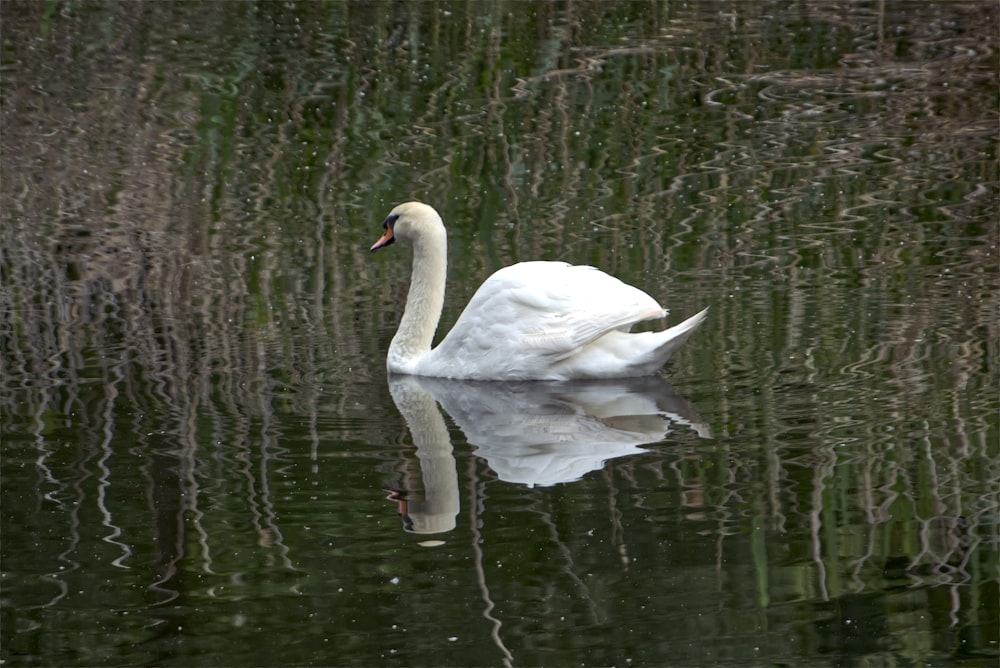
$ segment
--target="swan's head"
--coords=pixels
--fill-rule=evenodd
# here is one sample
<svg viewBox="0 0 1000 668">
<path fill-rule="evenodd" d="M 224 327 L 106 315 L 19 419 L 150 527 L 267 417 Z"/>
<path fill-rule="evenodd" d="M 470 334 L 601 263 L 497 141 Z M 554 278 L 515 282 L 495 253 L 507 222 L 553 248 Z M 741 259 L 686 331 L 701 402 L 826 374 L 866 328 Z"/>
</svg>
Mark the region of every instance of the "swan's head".
<svg viewBox="0 0 1000 668">
<path fill-rule="evenodd" d="M 437 239 L 443 239 L 445 235 L 444 226 L 440 216 L 435 209 L 428 205 L 414 201 L 397 205 L 389 214 L 383 223 L 384 235 L 369 249 L 373 252 L 391 244 L 397 239 L 418 244 L 424 240 Z"/>
</svg>

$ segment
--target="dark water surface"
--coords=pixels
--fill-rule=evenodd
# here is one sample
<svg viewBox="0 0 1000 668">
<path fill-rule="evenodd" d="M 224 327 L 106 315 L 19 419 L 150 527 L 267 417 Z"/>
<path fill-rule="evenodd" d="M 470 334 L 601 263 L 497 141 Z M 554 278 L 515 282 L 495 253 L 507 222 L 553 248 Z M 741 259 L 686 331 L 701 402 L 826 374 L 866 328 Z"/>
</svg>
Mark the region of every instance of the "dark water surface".
<svg viewBox="0 0 1000 668">
<path fill-rule="evenodd" d="M 2 439 L 2 666 L 861 666 L 996 666 L 1000 652 L 1000 227 L 997 2 L 829 2 L 326 3 L 2 2 L 2 229 L 0 233 L 0 435 Z M 450 276 L 442 333 L 486 276 L 510 262 L 546 258 L 593 264 L 647 291 L 671 309 L 673 323 L 709 305 L 711 317 L 657 378 L 615 383 L 502 385 L 387 378 L 383 359 L 406 299 L 409 253 L 398 245 L 374 257 L 367 252 L 391 206 L 414 197 L 435 205 L 449 226 Z"/>
</svg>

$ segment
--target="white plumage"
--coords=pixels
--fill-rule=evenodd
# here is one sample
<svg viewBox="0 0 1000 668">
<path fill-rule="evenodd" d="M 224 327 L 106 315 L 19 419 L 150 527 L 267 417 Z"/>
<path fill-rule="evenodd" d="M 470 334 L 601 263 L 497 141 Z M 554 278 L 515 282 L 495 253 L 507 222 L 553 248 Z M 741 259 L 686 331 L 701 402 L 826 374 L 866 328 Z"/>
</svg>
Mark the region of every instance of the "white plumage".
<svg viewBox="0 0 1000 668">
<path fill-rule="evenodd" d="M 707 308 L 673 328 L 657 332 L 629 333 L 633 323 L 665 317 L 668 313 L 651 296 L 595 268 L 558 262 L 525 262 L 499 269 L 481 285 L 447 336 L 434 350 L 430 347 L 443 305 L 447 259 L 447 241 L 443 222 L 432 206 L 410 201 L 393 208 L 383 225 L 385 234 L 370 250 L 378 250 L 398 239 L 413 243 L 414 251 L 410 290 L 401 323 L 390 345 L 386 366 L 390 372 L 439 377 L 484 380 L 553 380 L 636 377 L 656 373 L 706 317 Z"/>
</svg>

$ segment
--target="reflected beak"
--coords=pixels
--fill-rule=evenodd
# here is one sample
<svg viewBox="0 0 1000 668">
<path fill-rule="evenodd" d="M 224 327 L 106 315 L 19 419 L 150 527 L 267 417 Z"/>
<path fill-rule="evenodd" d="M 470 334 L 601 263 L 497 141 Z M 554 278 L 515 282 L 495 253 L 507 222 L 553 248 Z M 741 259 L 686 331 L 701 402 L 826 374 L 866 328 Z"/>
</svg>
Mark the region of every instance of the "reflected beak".
<svg viewBox="0 0 1000 668">
<path fill-rule="evenodd" d="M 379 240 L 370 248 L 370 253 L 394 243 L 394 239 L 392 227 L 387 225 L 385 229 L 385 232 Z"/>
</svg>

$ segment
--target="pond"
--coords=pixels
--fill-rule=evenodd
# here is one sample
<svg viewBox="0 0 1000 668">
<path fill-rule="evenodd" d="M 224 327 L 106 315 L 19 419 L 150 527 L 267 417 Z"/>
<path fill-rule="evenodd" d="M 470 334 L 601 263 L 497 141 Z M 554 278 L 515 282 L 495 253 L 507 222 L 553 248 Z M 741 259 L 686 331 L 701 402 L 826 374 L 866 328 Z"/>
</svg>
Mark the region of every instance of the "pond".
<svg viewBox="0 0 1000 668">
<path fill-rule="evenodd" d="M 2 664 L 6 666 L 836 666 L 873 665 L 996 666 L 1000 652 L 1000 217 L 998 5 L 992 1 L 665 2 L 460 3 L 2 2 L 2 226 L 0 230 L 0 432 L 2 439 Z M 403 244 L 369 254 L 391 207 L 413 198 L 435 206 L 448 226 L 448 285 L 438 339 L 452 326 L 480 283 L 500 267 L 531 259 L 593 265 L 650 294 L 669 309 L 668 326 L 709 307 L 708 318 L 656 376 L 611 381 L 488 383 L 388 375 L 385 356 L 406 302 L 412 251 Z"/>
</svg>

